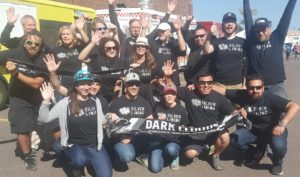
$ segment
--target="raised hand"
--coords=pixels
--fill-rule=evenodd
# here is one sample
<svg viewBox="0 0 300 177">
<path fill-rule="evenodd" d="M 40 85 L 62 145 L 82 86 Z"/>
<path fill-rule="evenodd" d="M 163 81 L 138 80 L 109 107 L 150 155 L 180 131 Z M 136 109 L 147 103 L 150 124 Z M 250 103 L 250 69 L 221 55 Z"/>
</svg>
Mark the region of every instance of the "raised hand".
<svg viewBox="0 0 300 177">
<path fill-rule="evenodd" d="M 147 29 L 149 25 L 149 18 L 144 15 L 146 14 L 141 14 L 140 17 L 140 19 L 142 26 L 143 29 Z"/>
<path fill-rule="evenodd" d="M 85 16 L 81 15 L 83 16 L 81 16 L 75 21 L 75 25 L 77 29 L 83 29 L 86 22 L 86 20 Z"/>
<path fill-rule="evenodd" d="M 93 33 L 91 41 L 91 43 L 95 43 L 96 44 L 100 42 L 98 41 L 100 41 L 103 36 L 104 38 L 105 33 L 104 35 L 101 31 L 97 30 L 97 31 Z"/>
<path fill-rule="evenodd" d="M 177 69 L 173 69 L 174 64 L 175 63 L 170 60 L 168 60 L 164 62 L 163 70 L 165 77 L 171 77 L 176 70 Z"/>
<path fill-rule="evenodd" d="M 56 73 L 56 72 L 59 67 L 61 63 L 61 62 L 56 63 L 55 60 L 54 55 L 52 54 L 47 54 L 44 59 L 43 59 L 47 66 L 48 71 L 51 73 Z"/>
<path fill-rule="evenodd" d="M 173 25 L 176 30 L 180 30 L 182 26 L 182 20 L 180 19 L 176 19 L 173 21 Z"/>
<path fill-rule="evenodd" d="M 169 0 L 168 3 L 168 12 L 171 13 L 173 12 L 177 5 L 177 0 Z"/>
<path fill-rule="evenodd" d="M 114 4 L 115 2 L 115 0 L 108 0 L 109 4 Z"/>
<path fill-rule="evenodd" d="M 6 68 L 9 73 L 14 74 L 16 72 L 17 68 L 16 63 L 11 61 L 7 61 L 6 64 Z"/>
<path fill-rule="evenodd" d="M 11 7 L 7 10 L 7 18 L 8 24 L 12 25 L 16 24 L 15 23 L 18 19 L 19 15 L 15 15 L 15 8 Z"/>
<path fill-rule="evenodd" d="M 44 82 L 40 88 L 40 91 L 44 101 L 48 103 L 49 103 L 51 98 L 52 98 L 54 91 L 54 90 L 49 82 Z"/>
</svg>

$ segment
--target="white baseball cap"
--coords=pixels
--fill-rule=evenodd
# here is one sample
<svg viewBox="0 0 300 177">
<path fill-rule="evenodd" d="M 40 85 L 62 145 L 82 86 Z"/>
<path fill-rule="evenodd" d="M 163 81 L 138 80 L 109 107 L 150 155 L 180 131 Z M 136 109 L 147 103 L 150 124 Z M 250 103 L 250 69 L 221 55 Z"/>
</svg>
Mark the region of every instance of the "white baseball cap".
<svg viewBox="0 0 300 177">
<path fill-rule="evenodd" d="M 164 22 L 162 24 L 161 22 L 158 26 L 158 29 L 161 30 L 171 30 L 171 27 L 168 23 Z"/>
</svg>

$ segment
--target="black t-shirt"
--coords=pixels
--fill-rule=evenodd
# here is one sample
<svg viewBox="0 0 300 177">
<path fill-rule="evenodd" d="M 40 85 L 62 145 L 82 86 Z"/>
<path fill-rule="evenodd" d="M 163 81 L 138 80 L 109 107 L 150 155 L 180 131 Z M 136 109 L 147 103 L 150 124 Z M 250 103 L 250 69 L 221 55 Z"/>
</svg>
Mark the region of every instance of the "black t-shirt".
<svg viewBox="0 0 300 177">
<path fill-rule="evenodd" d="M 281 113 L 286 111 L 286 107 L 289 101 L 279 96 L 275 95 L 268 91 L 265 91 L 262 97 L 257 101 L 251 101 L 251 100 L 246 90 L 226 90 L 226 95 L 229 99 L 243 107 L 247 112 L 247 115 L 248 119 L 252 121 L 253 127 L 259 130 L 264 131 L 271 127 L 272 127 L 278 123 L 280 116 Z"/>
<path fill-rule="evenodd" d="M 112 60 L 104 58 L 105 57 L 101 55 L 97 52 L 94 51 L 98 50 L 95 48 L 93 49 L 94 53 L 90 55 L 91 62 L 89 63 L 89 67 L 95 72 L 111 71 L 125 68 L 125 65 L 124 60 L 122 60 L 118 57 Z M 107 101 L 110 102 L 112 101 L 114 95 L 113 91 L 115 86 L 116 81 L 123 75 L 123 72 L 119 71 L 120 72 L 115 72 L 107 74 L 101 75 L 102 77 L 102 82 L 101 95 L 104 96 Z"/>
<path fill-rule="evenodd" d="M 213 91 L 208 95 L 204 96 L 199 94 L 198 90 L 190 91 L 186 88 L 185 87 L 181 87 L 179 88 L 178 89 L 178 97 L 184 101 L 186 105 L 189 115 L 191 126 L 196 127 L 201 127 L 213 124 L 223 120 L 225 115 L 227 115 L 231 114 L 234 110 L 234 109 L 230 102 L 222 95 L 214 91 Z"/>
<path fill-rule="evenodd" d="M 137 73 L 140 77 L 140 81 L 144 84 L 149 84 L 152 79 L 153 79 L 153 75 L 155 72 L 155 70 L 154 69 L 150 69 L 147 65 L 146 67 L 145 61 L 144 63 L 140 64 L 140 66 L 133 68 L 133 72 Z"/>
<path fill-rule="evenodd" d="M 79 101 L 80 112 L 77 116 L 72 114 L 67 116 L 69 136 L 68 143 L 73 144 L 77 144 L 95 146 L 97 145 L 97 116 L 96 101 L 94 98 L 90 97 L 88 100 L 84 101 Z M 70 110 L 71 105 L 68 105 L 68 109 Z"/>
<path fill-rule="evenodd" d="M 212 44 L 214 48 L 214 55 L 215 53 L 213 64 L 214 64 L 213 69 L 213 73 L 215 80 L 216 81 L 222 84 L 230 85 L 242 83 L 243 75 L 242 67 L 244 54 L 244 39 L 239 37 L 236 37 L 232 39 L 228 39 L 224 37 L 212 41 Z"/>
<path fill-rule="evenodd" d="M 78 59 L 78 56 L 84 46 L 83 45 L 79 45 L 79 46 L 68 48 L 61 46 L 53 48 L 51 51 L 55 57 L 56 58 L 56 62 L 61 62 L 61 64 L 57 72 L 64 71 L 70 73 L 74 73 L 79 70 L 81 69 L 82 62 Z M 62 85 L 68 88 L 72 88 L 74 84 L 74 80 L 73 75 L 68 76 L 64 75 L 65 76 L 61 76 L 61 81 Z"/>
<path fill-rule="evenodd" d="M 152 115 L 152 109 L 149 103 L 143 98 L 140 96 L 136 96 L 138 97 L 134 100 L 128 100 L 124 95 L 114 100 L 113 101 L 110 105 L 109 108 L 109 112 L 111 112 L 117 114 L 120 118 L 124 118 L 128 120 L 131 118 L 145 118 L 151 115 Z"/>
<path fill-rule="evenodd" d="M 39 89 L 35 89 L 31 87 L 15 77 L 12 76 L 10 79 L 9 88 L 9 96 L 12 97 L 17 97 L 24 100 L 30 104 L 34 105 L 35 106 L 39 106 L 42 100 L 42 98 Z M 44 55 L 45 54 L 41 53 L 34 57 L 30 57 L 25 50 L 24 47 L 18 47 L 20 48 L 15 48 L 10 50 L 1 52 L 0 55 L 0 62 L 3 66 L 5 63 L 6 59 L 11 59 L 25 63 L 31 64 L 33 66 L 42 67 L 46 68 L 44 61 L 43 62 Z M 34 70 L 26 65 L 22 64 L 18 64 L 17 67 L 18 71 L 25 75 L 33 78 L 36 77 L 42 77 L 47 78 L 48 76 L 45 72 L 41 72 Z"/>
<path fill-rule="evenodd" d="M 162 102 L 155 107 L 154 116 L 155 119 L 158 119 L 170 122 L 176 125 L 177 126 L 183 125 L 187 125 L 189 124 L 188 115 L 186 109 L 181 106 L 181 105 L 177 103 L 175 107 L 172 108 L 166 107 Z M 178 136 L 177 135 L 165 134 L 166 135 L 161 135 L 162 138 L 169 140 L 173 140 L 177 141 Z"/>
<path fill-rule="evenodd" d="M 178 69 L 177 57 L 180 56 L 184 56 L 186 55 L 186 51 L 180 51 L 178 41 L 175 39 L 173 38 L 172 37 L 168 43 L 162 43 L 159 39 L 154 41 L 149 41 L 151 47 L 150 50 L 153 56 L 155 57 L 157 65 L 157 70 L 161 70 L 163 66 L 165 61 L 170 60 L 172 60 L 174 63 L 174 69 Z M 179 72 L 177 71 L 176 70 L 172 77 L 173 82 L 174 81 L 176 85 L 179 85 L 180 83 L 179 76 Z"/>
<path fill-rule="evenodd" d="M 198 74 L 199 75 L 201 73 L 211 73 L 210 62 L 212 59 L 212 54 L 206 55 L 204 55 L 204 53 L 202 49 L 200 47 L 199 49 L 189 54 L 189 56 L 184 74 L 185 80 L 186 80 L 188 85 L 194 83 L 195 80 Z"/>
</svg>

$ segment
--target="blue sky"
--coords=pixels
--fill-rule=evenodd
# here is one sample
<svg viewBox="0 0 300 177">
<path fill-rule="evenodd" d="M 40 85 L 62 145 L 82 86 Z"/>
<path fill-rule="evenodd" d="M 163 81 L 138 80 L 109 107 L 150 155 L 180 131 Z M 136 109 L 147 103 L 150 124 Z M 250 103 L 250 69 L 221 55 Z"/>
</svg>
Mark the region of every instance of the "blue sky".
<svg viewBox="0 0 300 177">
<path fill-rule="evenodd" d="M 221 22 L 223 15 L 227 12 L 232 12 L 236 14 L 239 22 L 243 17 L 239 14 L 239 9 L 242 9 L 243 4 L 243 0 L 193 0 L 193 12 L 195 17 L 197 21 L 212 21 Z M 266 17 L 272 21 L 272 25 L 275 29 L 280 19 L 288 0 L 250 0 L 250 4 L 251 8 L 257 10 L 257 15 L 253 18 Z M 299 0 L 296 4 L 293 14 L 292 20 L 290 25 L 290 29 L 296 29 L 300 28 L 300 3 Z"/>
</svg>

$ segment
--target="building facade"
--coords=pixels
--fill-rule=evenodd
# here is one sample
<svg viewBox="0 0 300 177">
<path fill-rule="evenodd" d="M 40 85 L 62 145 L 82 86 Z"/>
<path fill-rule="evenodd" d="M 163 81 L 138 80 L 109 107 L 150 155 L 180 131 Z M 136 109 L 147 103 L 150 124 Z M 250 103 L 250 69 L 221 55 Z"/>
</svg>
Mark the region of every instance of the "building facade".
<svg viewBox="0 0 300 177">
<path fill-rule="evenodd" d="M 102 1 L 96 0 L 54 0 L 54 1 L 83 6 L 88 7 L 95 9 L 107 9 L 108 7 L 108 0 L 100 0 Z M 192 15 L 193 11 L 192 0 L 177 0 L 178 2 L 177 6 L 174 12 L 173 13 L 180 16 L 185 16 Z M 144 0 L 144 2 L 149 2 L 153 1 L 153 5 L 152 3 L 153 10 L 161 11 L 162 12 L 166 12 L 167 10 L 167 0 Z M 124 4 L 126 7 L 131 8 L 141 7 L 140 3 L 139 5 L 139 0 L 115 0 L 116 5 L 117 4 Z"/>
</svg>

